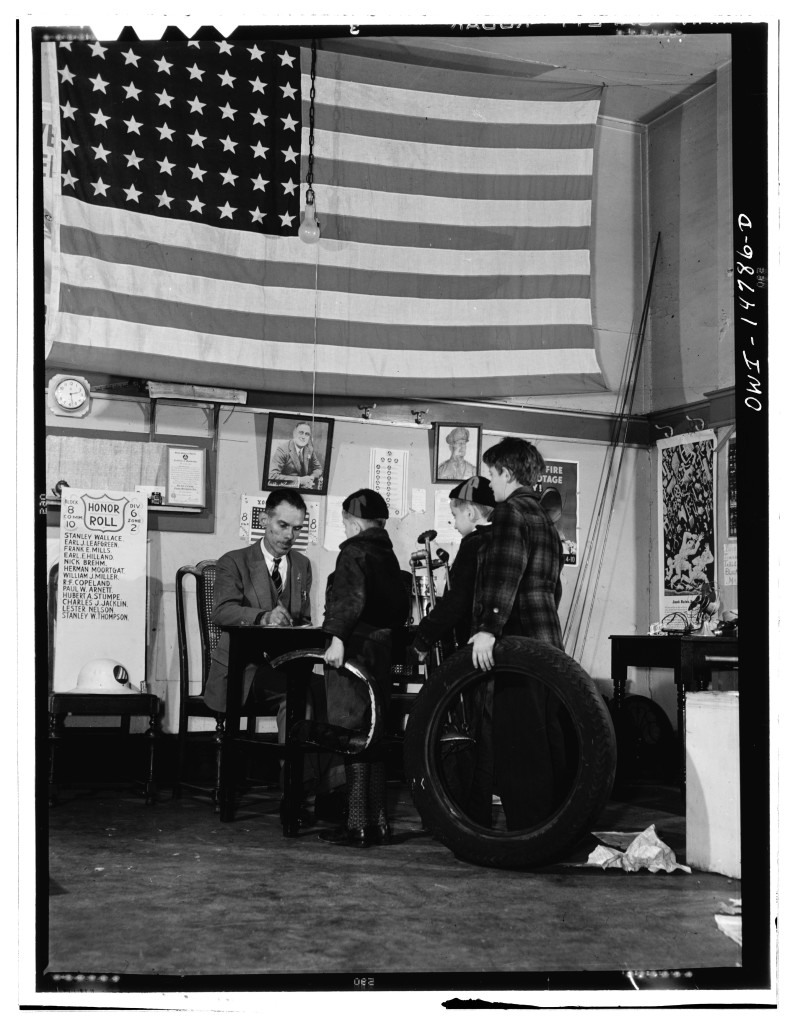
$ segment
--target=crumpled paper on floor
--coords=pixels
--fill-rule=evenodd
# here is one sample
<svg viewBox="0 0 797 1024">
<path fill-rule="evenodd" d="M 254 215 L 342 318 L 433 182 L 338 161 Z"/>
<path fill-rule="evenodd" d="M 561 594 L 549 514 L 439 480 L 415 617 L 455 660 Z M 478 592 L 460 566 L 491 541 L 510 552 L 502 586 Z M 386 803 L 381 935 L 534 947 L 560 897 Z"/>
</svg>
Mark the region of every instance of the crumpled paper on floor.
<svg viewBox="0 0 797 1024">
<path fill-rule="evenodd" d="M 642 832 L 634 833 L 619 833 L 615 832 L 593 833 L 596 838 L 607 845 L 600 845 L 591 853 L 587 861 L 587 866 L 598 866 L 604 869 L 611 868 L 620 868 L 627 872 L 634 872 L 645 869 L 653 873 L 660 871 L 671 873 L 676 870 L 681 870 L 691 874 L 690 866 L 678 864 L 674 853 L 658 836 L 653 824 Z"/>
<path fill-rule="evenodd" d="M 742 899 L 731 899 L 728 904 L 724 903 L 720 904 L 721 913 L 714 915 L 717 926 L 721 932 L 742 947 Z"/>
</svg>

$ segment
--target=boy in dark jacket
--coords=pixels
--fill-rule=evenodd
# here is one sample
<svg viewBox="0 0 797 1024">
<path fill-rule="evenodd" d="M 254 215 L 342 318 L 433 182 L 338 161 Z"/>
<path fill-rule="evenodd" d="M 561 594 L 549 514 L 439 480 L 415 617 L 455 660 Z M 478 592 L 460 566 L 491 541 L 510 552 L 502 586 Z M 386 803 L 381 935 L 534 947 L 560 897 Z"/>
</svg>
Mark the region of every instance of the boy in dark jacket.
<svg viewBox="0 0 797 1024">
<path fill-rule="evenodd" d="M 485 477 L 473 476 L 458 484 L 449 494 L 450 505 L 455 527 L 463 538 L 458 552 L 452 564 L 448 589 L 419 624 L 413 644 L 414 649 L 423 658 L 435 644 L 453 637 L 458 646 L 466 645 L 472 633 L 473 604 L 477 569 L 477 556 L 489 533 L 495 499 L 489 482 Z"/>
<path fill-rule="evenodd" d="M 384 499 L 376 492 L 367 488 L 356 491 L 343 501 L 343 520 L 346 539 L 341 545 L 335 569 L 328 583 L 323 628 L 331 637 L 324 658 L 327 665 L 327 686 L 329 721 L 353 729 L 362 727 L 366 706 L 362 695 L 349 678 L 336 672 L 348 658 L 355 660 L 364 666 L 374 678 L 386 714 L 390 696 L 392 631 L 407 621 L 409 600 L 400 567 L 385 527 L 389 512 Z M 390 842 L 390 831 L 386 811 L 386 771 L 383 751 L 378 743 L 363 754 L 345 757 L 348 806 L 347 824 L 341 828 L 320 833 L 319 838 L 332 843 L 362 847 Z"/>
</svg>

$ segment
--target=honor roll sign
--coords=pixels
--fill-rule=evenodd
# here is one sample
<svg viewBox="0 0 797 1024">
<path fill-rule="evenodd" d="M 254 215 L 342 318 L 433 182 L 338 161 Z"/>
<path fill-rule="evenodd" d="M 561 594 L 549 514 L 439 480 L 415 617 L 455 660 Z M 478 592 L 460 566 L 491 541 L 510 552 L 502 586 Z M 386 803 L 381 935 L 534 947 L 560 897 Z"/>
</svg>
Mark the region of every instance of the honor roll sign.
<svg viewBox="0 0 797 1024">
<path fill-rule="evenodd" d="M 109 659 L 125 668 L 134 693 L 141 688 L 146 676 L 145 647 L 146 608 L 146 548 L 147 504 L 141 493 L 63 488 L 61 511 L 61 552 L 54 673 L 54 691 L 63 692 L 75 689 L 82 667 L 94 659 Z"/>
</svg>

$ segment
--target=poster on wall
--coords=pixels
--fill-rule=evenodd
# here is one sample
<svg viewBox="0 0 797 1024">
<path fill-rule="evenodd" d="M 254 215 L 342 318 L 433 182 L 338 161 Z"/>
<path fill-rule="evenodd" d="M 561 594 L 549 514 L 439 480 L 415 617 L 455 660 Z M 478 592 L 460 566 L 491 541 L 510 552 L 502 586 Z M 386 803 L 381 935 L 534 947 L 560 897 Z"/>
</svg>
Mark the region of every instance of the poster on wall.
<svg viewBox="0 0 797 1024">
<path fill-rule="evenodd" d="M 729 537 L 737 537 L 737 478 L 736 455 L 736 440 L 734 435 L 728 443 L 727 464 L 728 494 L 727 503 L 727 531 Z"/>
<path fill-rule="evenodd" d="M 266 514 L 265 508 L 268 494 L 242 494 L 239 530 L 239 536 L 250 544 L 263 537 Z M 293 545 L 293 549 L 303 551 L 311 544 L 318 544 L 318 538 L 320 507 L 320 501 L 305 501 L 307 512 L 303 525 Z"/>
<path fill-rule="evenodd" d="M 60 571 L 56 627 L 57 637 L 53 687 L 56 692 L 69 691 L 77 686 L 81 668 L 94 659 L 110 659 L 124 667 L 133 690 L 137 692 L 146 678 L 147 500 L 142 493 L 68 488 L 62 489 Z"/>
<path fill-rule="evenodd" d="M 546 471 L 541 478 L 537 490 L 538 499 L 545 509 L 558 531 L 562 544 L 566 566 L 578 566 L 578 463 L 552 459 L 546 465 Z"/>
<path fill-rule="evenodd" d="M 702 594 L 716 592 L 715 565 L 716 436 L 713 431 L 704 430 L 662 439 L 657 442 L 659 457 L 659 471 L 658 478 L 660 615 L 663 620 L 674 613 L 681 613 L 689 625 L 696 626 L 700 624 L 695 613 Z M 684 625 L 680 618 L 671 625 Z"/>
<path fill-rule="evenodd" d="M 381 494 L 387 504 L 390 517 L 402 518 L 407 512 L 407 475 L 409 454 L 407 450 L 385 449 L 371 448 L 369 487 Z"/>
</svg>

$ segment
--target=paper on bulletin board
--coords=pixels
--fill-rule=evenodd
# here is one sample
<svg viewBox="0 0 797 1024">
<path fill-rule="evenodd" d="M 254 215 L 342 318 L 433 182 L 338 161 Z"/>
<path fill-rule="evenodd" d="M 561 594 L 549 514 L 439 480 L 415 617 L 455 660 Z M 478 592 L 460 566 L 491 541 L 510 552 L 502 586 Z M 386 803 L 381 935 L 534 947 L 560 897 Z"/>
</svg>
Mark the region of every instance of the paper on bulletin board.
<svg viewBox="0 0 797 1024">
<path fill-rule="evenodd" d="M 427 494 L 425 488 L 412 488 L 411 495 L 411 502 L 410 511 L 417 513 L 421 513 L 426 511 L 426 500 Z"/>
<path fill-rule="evenodd" d="M 324 547 L 330 551 L 337 551 L 340 545 L 346 538 L 343 525 L 342 508 L 346 495 L 327 496 Z"/>
<path fill-rule="evenodd" d="M 57 635 L 53 687 L 56 692 L 69 691 L 77 685 L 79 671 L 90 660 L 106 658 L 124 666 L 135 692 L 146 679 L 147 501 L 142 493 L 64 487 L 62 491 L 61 520 L 60 571 L 57 616 Z"/>
<path fill-rule="evenodd" d="M 461 536 L 454 526 L 454 522 L 450 507 L 449 490 L 435 490 L 435 511 L 434 528 L 437 532 L 436 543 L 440 545 L 446 545 L 457 548 L 461 540 Z"/>
<path fill-rule="evenodd" d="M 402 518 L 407 513 L 407 483 L 408 451 L 403 450 L 371 448 L 369 487 L 382 495 L 388 507 L 390 517 Z"/>
<path fill-rule="evenodd" d="M 242 494 L 239 533 L 240 537 L 250 544 L 263 537 L 264 530 L 265 509 L 268 493 L 254 495 Z M 320 513 L 320 503 L 316 501 L 305 501 L 307 512 L 302 528 L 293 546 L 295 550 L 303 551 L 311 544 L 317 544 Z"/>
<path fill-rule="evenodd" d="M 738 557 L 736 541 L 725 542 L 723 549 L 723 560 L 724 586 L 738 586 L 737 567 L 737 559 Z"/>
</svg>

